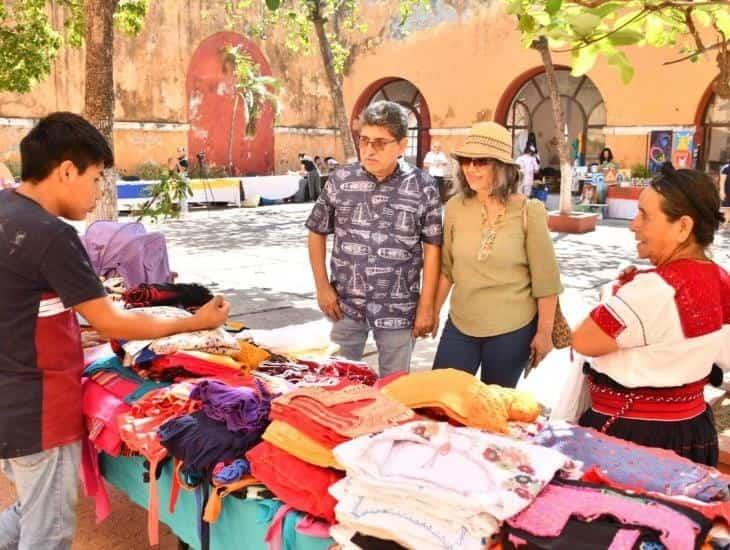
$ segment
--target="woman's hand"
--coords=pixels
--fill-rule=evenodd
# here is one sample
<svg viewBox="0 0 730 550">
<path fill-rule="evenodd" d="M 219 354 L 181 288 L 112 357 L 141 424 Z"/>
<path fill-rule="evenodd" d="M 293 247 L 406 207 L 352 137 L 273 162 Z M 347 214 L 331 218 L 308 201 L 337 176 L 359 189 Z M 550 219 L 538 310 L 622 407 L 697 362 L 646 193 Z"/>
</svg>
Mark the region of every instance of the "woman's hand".
<svg viewBox="0 0 730 550">
<path fill-rule="evenodd" d="M 553 348 L 552 337 L 552 331 L 549 332 L 545 331 L 538 331 L 535 335 L 530 345 L 532 357 L 533 357 L 531 366 L 537 366 Z"/>
</svg>

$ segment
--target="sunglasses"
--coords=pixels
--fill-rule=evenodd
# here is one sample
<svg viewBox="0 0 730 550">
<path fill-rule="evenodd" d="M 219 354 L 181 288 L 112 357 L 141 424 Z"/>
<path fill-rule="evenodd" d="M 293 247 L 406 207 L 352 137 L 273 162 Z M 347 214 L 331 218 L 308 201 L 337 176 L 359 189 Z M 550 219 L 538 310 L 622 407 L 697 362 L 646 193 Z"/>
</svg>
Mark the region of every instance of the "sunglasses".
<svg viewBox="0 0 730 550">
<path fill-rule="evenodd" d="M 390 140 L 380 139 L 371 139 L 365 136 L 360 136 L 358 141 L 360 149 L 367 149 L 368 146 L 372 146 L 373 149 L 377 152 L 382 152 L 387 145 L 399 142 L 395 139 Z"/>
<path fill-rule="evenodd" d="M 464 157 L 459 157 L 459 165 L 463 168 L 470 165 L 470 164 L 476 168 L 483 168 L 488 165 L 492 163 L 492 159 L 482 158 L 475 159 Z"/>
<path fill-rule="evenodd" d="M 488 165 L 492 162 L 492 159 L 486 158 L 472 158 L 460 157 L 458 160 L 459 164 L 462 168 L 471 165 L 477 168 L 482 168 Z"/>
</svg>

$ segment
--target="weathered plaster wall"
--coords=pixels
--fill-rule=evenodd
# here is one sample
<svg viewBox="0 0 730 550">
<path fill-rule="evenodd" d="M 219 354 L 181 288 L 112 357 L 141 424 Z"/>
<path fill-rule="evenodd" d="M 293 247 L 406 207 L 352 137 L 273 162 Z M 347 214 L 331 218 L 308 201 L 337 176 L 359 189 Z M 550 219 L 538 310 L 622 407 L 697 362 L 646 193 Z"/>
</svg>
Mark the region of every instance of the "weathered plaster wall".
<svg viewBox="0 0 730 550">
<path fill-rule="evenodd" d="M 436 0 L 434 14 L 419 14 L 403 29 L 396 25 L 396 0 L 365 1 L 362 15 L 369 28 L 366 36 L 353 37 L 353 59 L 344 81 L 346 106 L 350 114 L 361 93 L 375 80 L 395 76 L 408 79 L 421 91 L 429 106 L 433 133 L 441 129 L 464 129 L 477 119 L 492 119 L 504 94 L 517 77 L 541 64 L 537 52 L 521 48 L 513 21 L 502 13 L 496 1 L 485 7 L 471 7 L 468 0 L 447 2 Z M 224 29 L 222 0 L 157 0 L 150 5 L 150 14 L 144 30 L 137 38 L 116 35 L 116 116 L 119 121 L 149 121 L 182 124 L 189 123 L 186 81 L 192 55 L 203 40 Z M 717 72 L 712 59 L 695 64 L 661 65 L 676 55 L 673 49 L 633 48 L 628 52 L 637 70 L 632 84 L 623 85 L 616 71 L 601 61 L 589 75 L 605 98 L 609 127 L 692 126 L 700 100 Z M 329 92 L 318 55 L 294 56 L 284 48 L 281 33 L 273 32 L 266 41 L 256 41 L 271 65 L 272 73 L 284 82 L 281 113 L 275 125 L 284 127 L 330 129 L 334 126 Z M 83 51 L 64 50 L 58 59 L 53 74 L 30 95 L 0 94 L 0 117 L 34 118 L 56 109 L 81 110 L 83 91 Z M 129 131 L 118 131 L 116 145 L 120 166 L 130 168 L 150 158 L 162 163 L 179 146 L 184 132 Z M 331 135 L 275 133 L 275 171 L 294 166 L 299 150 L 325 155 L 337 148 L 337 138 Z M 624 165 L 643 161 L 645 147 L 639 146 L 646 135 L 607 135 L 607 141 Z M 22 131 L 0 125 L 0 154 L 7 154 Z M 458 135 L 438 137 L 448 151 L 463 138 Z M 555 54 L 555 63 L 569 64 L 568 54 Z M 374 45 L 368 49 L 361 47 L 367 40 Z M 53 14 L 60 23 L 59 11 Z"/>
</svg>

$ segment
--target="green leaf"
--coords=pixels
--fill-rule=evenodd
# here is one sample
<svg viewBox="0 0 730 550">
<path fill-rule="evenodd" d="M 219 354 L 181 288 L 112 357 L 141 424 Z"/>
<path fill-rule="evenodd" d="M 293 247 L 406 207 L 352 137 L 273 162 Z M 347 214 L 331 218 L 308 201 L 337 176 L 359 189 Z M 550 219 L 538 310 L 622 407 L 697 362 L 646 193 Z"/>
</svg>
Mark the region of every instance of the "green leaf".
<svg viewBox="0 0 730 550">
<path fill-rule="evenodd" d="M 662 19 L 652 14 L 647 17 L 645 29 L 647 43 L 653 46 L 660 47 L 666 45 L 665 25 Z"/>
<path fill-rule="evenodd" d="M 625 7 L 623 2 L 617 1 L 612 2 L 608 2 L 596 8 L 591 9 L 589 12 L 597 16 L 601 19 L 605 19 L 610 15 L 612 15 L 621 8 Z"/>
<path fill-rule="evenodd" d="M 519 16 L 518 27 L 521 33 L 529 33 L 534 32 L 536 26 L 534 18 L 530 15 L 524 15 L 520 17 Z"/>
<path fill-rule="evenodd" d="M 272 11 L 276 11 L 280 6 L 282 1 L 278 0 L 266 0 L 266 5 L 268 9 Z"/>
<path fill-rule="evenodd" d="M 693 18 L 703 26 L 707 26 L 711 25 L 712 21 L 712 16 L 706 11 L 700 8 L 697 8 L 692 11 Z"/>
<path fill-rule="evenodd" d="M 562 0 L 547 0 L 545 8 L 546 12 L 551 16 L 557 14 L 560 9 L 562 5 Z"/>
<path fill-rule="evenodd" d="M 717 24 L 719 29 L 724 33 L 726 37 L 730 38 L 730 13 L 725 9 L 721 9 L 715 12 L 715 21 Z"/>
<path fill-rule="evenodd" d="M 579 12 L 577 13 L 566 16 L 566 20 L 577 36 L 583 37 L 590 36 L 601 23 L 601 18 L 588 12 Z"/>
<path fill-rule="evenodd" d="M 596 47 L 591 46 L 572 51 L 572 70 L 571 74 L 574 76 L 582 76 L 591 70 L 595 64 L 598 52 Z"/>
<path fill-rule="evenodd" d="M 634 73 L 634 69 L 625 53 L 621 51 L 616 51 L 613 53 L 606 56 L 609 64 L 616 67 L 619 71 L 624 84 L 628 84 L 632 80 Z"/>
<path fill-rule="evenodd" d="M 613 33 L 608 36 L 608 40 L 615 46 L 625 46 L 634 45 L 641 41 L 645 36 L 639 31 L 628 29 L 622 29 Z"/>
</svg>

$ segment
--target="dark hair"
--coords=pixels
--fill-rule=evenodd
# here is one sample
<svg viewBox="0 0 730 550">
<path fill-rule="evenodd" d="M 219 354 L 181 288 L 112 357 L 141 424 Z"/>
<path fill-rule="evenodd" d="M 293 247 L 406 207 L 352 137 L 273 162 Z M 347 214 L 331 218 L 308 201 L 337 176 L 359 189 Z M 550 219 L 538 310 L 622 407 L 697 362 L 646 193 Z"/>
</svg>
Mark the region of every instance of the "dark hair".
<svg viewBox="0 0 730 550">
<path fill-rule="evenodd" d="M 314 159 L 315 163 L 318 160 L 322 161 L 321 160 L 323 159 L 319 156 L 315 156 Z"/>
<path fill-rule="evenodd" d="M 328 156 L 324 158 L 324 161 L 327 162 L 330 160 L 335 160 L 334 157 L 330 156 Z"/>
<path fill-rule="evenodd" d="M 661 172 L 651 181 L 651 187 L 663 197 L 661 209 L 670 221 L 675 221 L 684 216 L 689 216 L 694 221 L 692 233 L 697 244 L 705 249 L 713 242 L 715 233 L 724 217 L 720 212 L 720 203 L 719 194 L 714 182 L 707 174 L 696 170 L 687 169 L 675 170 L 670 162 L 662 165 Z"/>
<path fill-rule="evenodd" d="M 495 182 L 493 186 L 491 196 L 499 199 L 502 203 L 506 203 L 510 196 L 517 192 L 521 176 L 518 166 L 504 163 L 495 159 L 489 159 L 495 169 Z M 475 196 L 476 192 L 472 189 L 469 186 L 460 163 L 457 162 L 456 177 L 458 188 L 465 197 L 470 198 Z"/>
<path fill-rule="evenodd" d="M 71 161 L 82 174 L 89 166 L 102 163 L 106 169 L 114 165 L 113 153 L 107 141 L 99 131 L 81 116 L 68 112 L 56 112 L 42 118 L 20 142 L 21 170 L 21 180 L 36 183 L 48 177 L 52 171 L 64 161 Z"/>
<path fill-rule="evenodd" d="M 408 126 L 408 117 L 404 108 L 396 102 L 388 101 L 378 101 L 369 105 L 363 112 L 360 117 L 361 126 L 380 126 L 388 130 L 395 139 L 399 141 L 403 139 L 407 136 Z"/>
<path fill-rule="evenodd" d="M 604 159 L 604 153 L 608 152 L 607 159 L 605 159 L 609 162 L 612 162 L 614 157 L 612 152 L 610 148 L 606 147 L 604 147 L 599 156 L 599 163 L 603 163 Z"/>
</svg>

